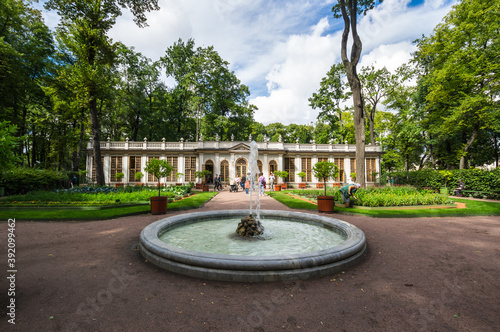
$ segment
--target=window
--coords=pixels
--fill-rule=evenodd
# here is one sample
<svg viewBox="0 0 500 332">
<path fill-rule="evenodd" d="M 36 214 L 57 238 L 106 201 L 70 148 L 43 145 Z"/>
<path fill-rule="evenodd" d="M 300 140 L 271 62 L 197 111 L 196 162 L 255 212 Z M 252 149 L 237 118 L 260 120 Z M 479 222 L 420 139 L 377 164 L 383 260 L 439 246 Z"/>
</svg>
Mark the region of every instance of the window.
<svg viewBox="0 0 500 332">
<path fill-rule="evenodd" d="M 158 179 L 155 178 L 154 174 L 148 173 L 148 177 L 147 181 L 150 182 L 156 182 Z M 149 161 L 153 159 L 159 159 L 159 156 L 149 156 L 148 158 L 148 162 Z"/>
<path fill-rule="evenodd" d="M 236 161 L 236 176 L 240 178 L 243 176 L 246 176 L 247 170 L 247 161 L 243 158 L 241 158 Z"/>
<path fill-rule="evenodd" d="M 96 158 L 92 157 L 92 180 L 95 181 L 96 181 L 96 166 L 95 159 Z M 104 164 L 104 158 L 102 155 L 101 160 L 101 164 Z"/>
<path fill-rule="evenodd" d="M 295 158 L 291 157 L 286 157 L 285 160 L 284 170 L 287 172 L 288 172 L 288 176 L 285 178 L 285 182 L 295 182 Z"/>
<path fill-rule="evenodd" d="M 257 164 L 259 171 L 259 173 L 263 173 L 263 164 L 261 160 L 257 160 Z"/>
<path fill-rule="evenodd" d="M 225 183 L 229 182 L 229 163 L 227 160 L 223 160 L 220 165 L 220 172 L 221 182 L 225 182 Z"/>
<path fill-rule="evenodd" d="M 188 156 L 190 157 L 185 157 L 185 173 L 184 177 L 186 182 L 195 182 L 196 180 L 195 172 L 196 172 L 197 157 L 193 156 Z"/>
<path fill-rule="evenodd" d="M 269 162 L 269 170 L 270 174 L 272 171 L 273 173 L 278 169 L 277 164 L 278 163 L 274 160 L 273 160 Z"/>
<path fill-rule="evenodd" d="M 312 180 L 312 171 L 311 158 L 302 158 L 302 163 L 301 161 L 302 167 L 302 172 L 306 173 L 305 182 L 311 182 Z"/>
<path fill-rule="evenodd" d="M 111 171 L 111 177 L 110 181 L 112 182 L 116 182 L 117 181 L 116 176 L 117 173 L 122 173 L 123 169 L 122 168 L 122 156 L 111 156 L 111 163 L 110 167 Z"/>
<path fill-rule="evenodd" d="M 367 181 L 370 182 L 375 182 L 376 180 L 376 171 L 376 159 L 374 158 L 366 158 L 366 163 Z"/>
<path fill-rule="evenodd" d="M 334 158 L 334 162 L 335 164 L 338 168 L 339 172 L 337 177 L 335 180 L 335 181 L 340 182 L 345 182 L 345 178 L 344 163 L 344 158 Z"/>
<path fill-rule="evenodd" d="M 167 155 L 166 160 L 172 167 L 173 165 L 173 170 L 170 176 L 167 176 L 166 179 L 167 182 L 176 182 L 176 179 L 175 175 L 178 171 L 178 157 L 176 156 L 168 156 Z"/>
<path fill-rule="evenodd" d="M 136 181 L 135 177 L 136 173 L 141 171 L 141 165 L 142 157 L 140 156 L 130 156 L 129 159 L 129 182 L 134 181 Z"/>
</svg>

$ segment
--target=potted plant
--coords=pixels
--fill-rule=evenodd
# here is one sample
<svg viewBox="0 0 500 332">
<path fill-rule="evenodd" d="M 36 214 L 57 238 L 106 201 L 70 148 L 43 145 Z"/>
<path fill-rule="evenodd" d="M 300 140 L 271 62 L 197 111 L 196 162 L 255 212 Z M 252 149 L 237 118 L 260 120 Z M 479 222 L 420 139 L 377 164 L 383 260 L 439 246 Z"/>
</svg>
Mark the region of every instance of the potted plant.
<svg viewBox="0 0 500 332">
<path fill-rule="evenodd" d="M 279 184 L 279 178 L 285 178 L 288 176 L 288 172 L 286 171 L 278 171 L 278 170 L 274 172 L 274 174 L 276 178 L 276 182 L 277 182 L 275 186 L 275 191 L 281 191 L 281 190 L 283 186 Z M 284 187 L 283 189 L 285 189 Z"/>
<path fill-rule="evenodd" d="M 306 188 L 306 183 L 304 181 L 305 176 L 306 178 L 306 173 L 304 172 L 299 172 L 297 175 L 301 178 L 303 182 L 301 183 L 299 183 L 299 188 L 304 189 Z"/>
<path fill-rule="evenodd" d="M 136 184 L 134 185 L 138 186 L 142 186 L 142 179 L 144 175 L 143 173 L 139 171 L 140 172 L 136 172 L 135 175 Z"/>
<path fill-rule="evenodd" d="M 211 171 L 207 170 L 202 170 L 204 171 L 196 171 L 195 174 L 196 177 L 201 179 L 202 181 L 202 190 L 205 191 L 209 191 L 209 186 L 203 181 L 205 177 L 211 174 Z"/>
<path fill-rule="evenodd" d="M 182 185 L 182 181 L 181 180 L 184 175 L 183 173 L 178 172 L 176 173 L 175 174 L 175 178 L 177 179 L 178 183 L 176 183 L 176 186 L 178 186 Z"/>
<path fill-rule="evenodd" d="M 165 214 L 167 210 L 167 196 L 162 197 L 161 194 L 160 179 L 163 177 L 169 176 L 173 170 L 173 166 L 169 164 L 166 160 L 152 159 L 146 163 L 145 170 L 149 173 L 154 175 L 157 179 L 158 183 L 158 197 L 150 197 L 151 203 L 151 214 Z"/>
<path fill-rule="evenodd" d="M 124 174 L 125 173 L 116 173 L 115 176 L 117 183 L 115 185 L 116 188 L 123 186 L 123 183 L 121 183 L 122 178 L 123 180 Z"/>
<path fill-rule="evenodd" d="M 326 161 L 322 161 L 315 164 L 312 170 L 316 178 L 323 180 L 324 188 L 324 196 L 317 196 L 318 208 L 318 212 L 333 213 L 335 204 L 334 200 L 334 196 L 326 196 L 326 183 L 329 178 L 334 178 L 338 176 L 338 167 L 334 163 Z"/>
</svg>

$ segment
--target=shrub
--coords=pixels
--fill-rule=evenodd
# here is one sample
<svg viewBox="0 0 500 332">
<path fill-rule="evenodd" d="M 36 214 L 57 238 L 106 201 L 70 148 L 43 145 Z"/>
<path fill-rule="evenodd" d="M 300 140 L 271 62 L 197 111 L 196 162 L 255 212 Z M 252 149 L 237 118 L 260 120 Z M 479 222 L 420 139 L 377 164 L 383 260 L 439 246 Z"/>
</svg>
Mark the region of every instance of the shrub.
<svg viewBox="0 0 500 332">
<path fill-rule="evenodd" d="M 446 171 L 446 173 L 430 169 L 424 169 L 424 170 L 404 172 L 393 172 L 389 174 L 395 184 L 413 185 L 418 188 L 427 187 L 437 190 L 441 187 L 447 186 L 451 191 L 458 186 L 459 179 L 462 179 L 466 186 L 466 190 L 482 191 L 491 192 L 490 198 L 500 198 L 500 169 L 495 169 L 490 171 L 479 169 L 453 170 Z"/>
<path fill-rule="evenodd" d="M 37 190 L 53 190 L 67 187 L 70 180 L 64 172 L 40 169 L 24 168 L 15 168 L 4 172 L 0 181 L 1 185 L 5 187 L 6 194 L 10 195 L 23 194 Z"/>
</svg>

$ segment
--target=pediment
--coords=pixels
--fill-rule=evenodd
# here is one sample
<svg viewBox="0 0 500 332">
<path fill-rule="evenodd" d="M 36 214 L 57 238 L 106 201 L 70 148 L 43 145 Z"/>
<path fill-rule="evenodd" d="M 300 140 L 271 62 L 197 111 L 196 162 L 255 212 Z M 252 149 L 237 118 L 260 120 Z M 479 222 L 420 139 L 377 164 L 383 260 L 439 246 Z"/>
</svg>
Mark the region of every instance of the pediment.
<svg viewBox="0 0 500 332">
<path fill-rule="evenodd" d="M 250 146 L 247 144 L 243 143 L 239 143 L 228 149 L 229 152 L 233 152 L 250 151 Z"/>
</svg>

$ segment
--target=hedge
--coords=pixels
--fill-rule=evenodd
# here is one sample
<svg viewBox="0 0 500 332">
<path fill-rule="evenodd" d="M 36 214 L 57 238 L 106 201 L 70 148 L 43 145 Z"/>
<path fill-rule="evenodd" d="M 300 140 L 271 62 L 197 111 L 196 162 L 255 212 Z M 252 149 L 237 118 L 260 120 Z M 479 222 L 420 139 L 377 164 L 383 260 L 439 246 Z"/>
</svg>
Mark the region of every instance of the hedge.
<svg viewBox="0 0 500 332">
<path fill-rule="evenodd" d="M 493 193 L 488 197 L 498 199 L 500 198 L 500 169 L 495 169 L 490 171 L 481 169 L 447 170 L 439 170 L 426 169 L 422 170 L 416 171 L 389 172 L 389 181 L 394 184 L 412 185 L 418 188 L 427 187 L 437 190 L 442 187 L 448 187 L 451 194 L 458 185 L 459 178 L 463 180 L 467 190 L 482 191 Z"/>
<path fill-rule="evenodd" d="M 21 168 L 14 168 L 14 169 L 7 171 L 1 175 L 0 183 L 5 189 L 5 194 L 8 195 L 24 194 L 31 191 L 38 190 L 53 190 L 68 187 L 69 182 L 69 178 L 65 172 L 61 172 L 43 169 Z"/>
</svg>

